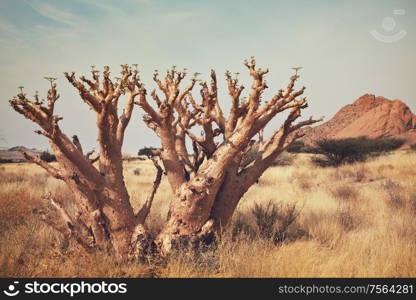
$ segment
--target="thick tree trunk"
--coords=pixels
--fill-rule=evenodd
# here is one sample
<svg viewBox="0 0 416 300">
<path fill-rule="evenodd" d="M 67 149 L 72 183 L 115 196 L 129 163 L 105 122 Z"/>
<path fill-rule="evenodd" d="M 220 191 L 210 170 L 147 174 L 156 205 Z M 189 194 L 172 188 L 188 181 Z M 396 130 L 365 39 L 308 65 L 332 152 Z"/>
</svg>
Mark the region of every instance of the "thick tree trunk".
<svg viewBox="0 0 416 300">
<path fill-rule="evenodd" d="M 240 200 L 246 191 L 240 189 L 240 185 L 236 177 L 229 180 L 225 180 L 223 185 L 217 195 L 213 206 L 211 212 L 211 216 L 215 222 L 215 230 L 219 231 L 226 227 L 231 219 L 235 211 Z M 235 177 L 235 175 L 230 175 L 230 177 Z"/>
<path fill-rule="evenodd" d="M 130 204 L 128 195 L 113 190 L 108 189 L 104 194 L 108 191 L 108 196 L 102 196 L 101 197 L 100 203 L 104 203 L 102 209 L 103 217 L 107 222 L 108 237 L 116 254 L 120 257 L 127 257 L 130 251 L 130 244 L 132 239 L 132 235 L 136 226 L 134 213 Z"/>
<path fill-rule="evenodd" d="M 220 231 L 227 226 L 241 198 L 248 189 L 240 190 L 240 182 L 235 178 L 231 179 L 226 176 L 221 186 L 215 193 L 215 189 L 210 189 L 208 185 L 201 185 L 197 190 L 195 186 L 184 185 L 171 201 L 171 205 L 168 217 L 168 221 L 162 231 L 158 236 L 156 242 L 162 253 L 169 253 L 174 247 L 194 247 L 211 243 L 216 233 Z"/>
<path fill-rule="evenodd" d="M 157 244 L 162 253 L 169 253 L 172 248 L 186 246 L 194 247 L 203 244 L 207 244 L 211 242 L 216 234 L 223 230 L 229 223 L 237 207 L 240 200 L 249 189 L 259 178 L 267 168 L 284 149 L 284 144 L 280 149 L 268 157 L 266 161 L 262 160 L 263 164 L 256 164 L 255 160 L 248 171 L 239 172 L 240 164 L 243 153 L 234 150 L 237 149 L 228 149 L 227 155 L 221 153 L 221 159 L 229 155 L 234 155 L 234 159 L 227 165 L 223 166 L 221 160 L 213 159 L 218 164 L 214 164 L 212 161 L 207 163 L 208 167 L 205 170 L 204 175 L 198 175 L 192 180 L 182 185 L 175 195 L 174 199 L 172 199 L 167 224 L 157 238 Z M 214 177 L 208 176 L 207 174 L 218 175 Z M 217 172 L 218 168 L 224 172 Z"/>
<path fill-rule="evenodd" d="M 130 204 L 128 195 L 124 189 L 120 187 L 109 186 L 106 184 L 93 188 L 94 183 L 86 181 L 84 178 L 74 175 L 64 179 L 73 194 L 76 208 L 75 216 L 72 216 L 74 221 L 78 228 L 84 227 L 82 231 L 77 233 L 84 239 L 84 244 L 91 248 L 98 248 L 104 250 L 114 250 L 118 257 L 127 257 L 133 232 L 136 225 L 134 213 Z"/>
<path fill-rule="evenodd" d="M 192 180 L 180 186 L 171 202 L 167 222 L 162 231 L 158 236 L 156 240 L 156 244 L 162 253 L 169 253 L 173 247 L 188 246 L 193 246 L 209 236 L 212 230 L 212 224 L 208 221 L 211 211 L 212 204 L 215 198 L 215 192 L 219 189 L 215 185 L 214 179 L 198 176 Z"/>
</svg>

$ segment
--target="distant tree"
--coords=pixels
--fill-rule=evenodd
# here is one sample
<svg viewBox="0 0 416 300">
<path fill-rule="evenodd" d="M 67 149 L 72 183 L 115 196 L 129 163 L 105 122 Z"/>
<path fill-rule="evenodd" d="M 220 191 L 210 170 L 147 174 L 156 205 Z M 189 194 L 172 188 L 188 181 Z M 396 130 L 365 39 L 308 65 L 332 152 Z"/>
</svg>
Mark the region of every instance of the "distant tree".
<svg viewBox="0 0 416 300">
<path fill-rule="evenodd" d="M 370 156 L 379 155 L 399 148 L 404 144 L 405 140 L 396 138 L 390 138 L 372 139 L 365 137 L 360 137 L 356 138 L 334 139 L 325 139 L 317 142 L 317 152 L 325 156 L 325 159 L 317 158 L 313 158 L 315 163 L 321 166 L 338 166 L 345 163 L 352 163 L 365 160 Z"/>
<path fill-rule="evenodd" d="M 150 157 L 152 157 L 159 154 L 160 150 L 156 148 L 152 147 L 143 147 L 138 151 L 138 155 L 142 155 Z"/>
<path fill-rule="evenodd" d="M 40 156 L 39 156 L 41 160 L 45 161 L 46 162 L 52 162 L 56 161 L 56 159 L 55 155 L 52 154 L 48 151 L 44 151 L 42 152 L 41 152 Z"/>
</svg>

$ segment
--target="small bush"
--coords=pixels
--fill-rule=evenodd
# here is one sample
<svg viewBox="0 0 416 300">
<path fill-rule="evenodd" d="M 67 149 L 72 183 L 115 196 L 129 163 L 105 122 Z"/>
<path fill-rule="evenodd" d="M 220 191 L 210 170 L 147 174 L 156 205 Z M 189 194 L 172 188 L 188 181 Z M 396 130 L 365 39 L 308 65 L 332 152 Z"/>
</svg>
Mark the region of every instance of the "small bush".
<svg viewBox="0 0 416 300">
<path fill-rule="evenodd" d="M 334 197 L 340 200 L 350 201 L 351 200 L 356 200 L 358 197 L 358 193 L 356 189 L 352 187 L 348 186 L 340 186 L 331 191 L 331 192 Z"/>
<path fill-rule="evenodd" d="M 275 225 L 278 220 L 279 215 L 278 212 L 278 206 L 270 201 L 265 205 L 261 205 L 256 203 L 251 210 L 252 215 L 255 217 L 256 223 L 258 227 L 260 236 L 267 238 L 271 238 L 275 231 Z"/>
<path fill-rule="evenodd" d="M 402 187 L 397 183 L 389 179 L 384 183 L 382 184 L 382 188 L 387 192 L 388 196 L 387 200 L 387 204 L 391 207 L 395 209 L 401 208 L 405 206 L 406 202 L 406 200 L 402 192 Z"/>
<path fill-rule="evenodd" d="M 276 243 L 281 243 L 288 237 L 287 233 L 289 228 L 297 218 L 299 215 L 300 211 L 295 203 L 291 204 L 281 204 L 283 203 L 275 204 L 270 201 L 265 205 L 260 205 L 256 203 L 252 209 L 251 208 L 251 213 L 254 217 L 258 228 L 260 237 L 268 239 L 272 239 Z"/>
<path fill-rule="evenodd" d="M 234 239 L 241 234 L 243 234 L 250 237 L 250 238 L 254 238 L 255 232 L 250 225 L 250 223 L 246 215 L 244 215 L 240 213 L 239 212 L 233 223 L 232 232 L 232 238 Z"/>
<path fill-rule="evenodd" d="M 336 219 L 341 226 L 346 232 L 355 230 L 361 225 L 362 221 L 360 217 L 358 217 L 355 211 L 352 207 L 348 205 L 349 206 L 343 206 L 339 207 L 335 214 Z"/>
<path fill-rule="evenodd" d="M 56 159 L 55 155 L 54 155 L 47 151 L 43 151 L 40 155 L 40 159 L 46 162 L 52 162 L 56 161 Z"/>
<path fill-rule="evenodd" d="M 338 166 L 342 164 L 364 161 L 369 157 L 379 155 L 396 149 L 403 145 L 406 140 L 394 138 L 370 139 L 366 137 L 361 137 L 357 138 L 335 139 L 334 140 L 328 139 L 317 141 L 317 148 L 319 153 L 324 155 L 324 158 L 316 157 L 312 159 L 314 163 L 320 166 Z"/>
</svg>

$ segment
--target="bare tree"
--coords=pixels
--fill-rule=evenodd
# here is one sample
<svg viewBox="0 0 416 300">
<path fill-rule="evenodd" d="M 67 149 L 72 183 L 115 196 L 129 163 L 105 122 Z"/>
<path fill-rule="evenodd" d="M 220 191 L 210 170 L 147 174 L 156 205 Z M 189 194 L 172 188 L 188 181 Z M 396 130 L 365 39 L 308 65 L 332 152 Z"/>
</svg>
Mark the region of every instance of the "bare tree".
<svg viewBox="0 0 416 300">
<path fill-rule="evenodd" d="M 239 100 L 244 88 L 227 70 L 225 75 L 231 100 L 231 107 L 228 117 L 224 114 L 219 104 L 216 73 L 212 69 L 210 83 L 200 82 L 201 101 L 197 104 L 191 92 L 198 80 L 196 72 L 189 85 L 181 90 L 180 85 L 186 75 L 185 71 L 179 72 L 174 67 L 168 71 L 163 81 L 159 79 L 158 71 L 155 71 L 153 78 L 162 93 L 162 98 L 154 89 L 151 94 L 156 106 L 149 104 L 144 88 L 137 103 L 145 112 L 144 121 L 160 138 L 162 147 L 159 151 L 153 151 L 155 155 L 160 156 L 173 194 L 167 221 L 163 229 L 156 239 L 156 244 L 162 253 L 169 253 L 173 247 L 180 245 L 196 245 L 210 241 L 215 231 L 227 225 L 239 201 L 245 193 L 282 152 L 295 140 L 301 136 L 298 130 L 302 127 L 320 121 L 312 119 L 294 123 L 301 115 L 301 110 L 307 107 L 306 97 L 298 99 L 304 92 L 305 86 L 298 90 L 293 89 L 299 76 L 294 74 L 285 90 L 279 90 L 268 102 L 261 103 L 263 91 L 268 88 L 264 77 L 268 70 L 256 69 L 256 61 L 252 58 L 244 63 L 252 79 L 252 85 L 246 101 Z M 282 126 L 275 131 L 268 139 L 263 140 L 263 129 L 278 113 L 289 111 L 288 115 Z M 241 167 L 242 158 L 255 143 L 259 150 L 257 158 L 247 166 Z M 193 154 L 187 148 L 187 137 L 192 141 Z M 194 126 L 203 128 L 201 136 L 195 134 Z M 260 133 L 261 140 L 256 142 L 253 138 Z"/>
<path fill-rule="evenodd" d="M 147 201 L 136 215 L 133 211 L 123 177 L 122 148 L 125 130 L 131 118 L 135 98 L 145 93 L 139 78 L 137 66 L 122 65 L 121 79 L 110 80 L 110 69 L 106 65 L 102 75 L 92 66 L 92 80 L 82 76 L 77 80 L 74 73 L 64 73 L 66 78 L 78 91 L 82 99 L 96 114 L 96 122 L 98 130 L 99 156 L 94 159 L 90 158 L 92 151 L 84 154 L 77 135 L 71 140 L 61 130 L 58 123 L 63 118 L 54 114 L 55 102 L 59 99 L 54 78 L 47 77 L 51 84 L 46 103 L 36 94 L 33 101 L 29 100 L 21 87 L 20 93 L 9 101 L 12 107 L 26 118 L 38 124 L 41 128 L 37 133 L 47 137 L 58 162 L 56 167 L 43 161 L 37 157 L 24 153 L 25 157 L 44 168 L 52 176 L 65 182 L 74 194 L 76 213 L 69 213 L 61 203 L 50 194 L 45 197 L 54 209 L 55 215 L 61 216 L 61 222 L 55 222 L 56 218 L 48 213 L 42 213 L 43 220 L 68 237 L 74 239 L 89 252 L 99 249 L 112 250 L 120 257 L 126 258 L 132 255 L 140 255 L 145 237 L 144 223 L 149 212 L 153 197 L 161 179 L 162 170 L 154 160 L 158 172 L 153 188 Z M 119 100 L 122 95 L 126 96 L 123 112 L 119 116 L 117 108 Z M 98 159 L 98 167 L 92 164 Z"/>
<path fill-rule="evenodd" d="M 99 249 L 112 249 L 122 258 L 141 255 L 149 239 L 145 225 L 157 189 L 160 183 L 163 171 L 155 158 L 160 157 L 172 191 L 170 207 L 166 224 L 154 241 L 161 254 L 169 253 L 173 247 L 180 245 L 197 245 L 211 241 L 215 232 L 227 225 L 240 199 L 274 161 L 293 141 L 302 136 L 299 128 L 320 121 L 312 119 L 294 123 L 301 115 L 301 110 L 307 107 L 306 98 L 299 98 L 306 88 L 294 90 L 295 83 L 299 77 L 297 73 L 292 76 L 286 89 L 280 90 L 267 102 L 261 103 L 263 91 L 268 88 L 264 77 L 268 70 L 257 69 L 254 58 L 245 63 L 253 82 L 246 101 L 240 99 L 244 88 L 228 70 L 225 74 L 232 106 L 227 117 L 219 105 L 216 73 L 212 69 L 210 83 L 200 82 L 201 101 L 196 102 L 191 92 L 198 81 L 196 72 L 186 88 L 179 87 L 187 72 L 178 72 L 174 67 L 168 71 L 163 81 L 159 79 L 159 73 L 155 71 L 153 78 L 162 93 L 162 99 L 154 89 L 151 94 L 156 105 L 149 104 L 145 88 L 140 82 L 136 64 L 131 67 L 122 64 L 121 78 L 110 79 L 109 67 L 105 67 L 102 75 L 93 67 L 91 80 L 84 77 L 76 78 L 74 73 L 65 73 L 65 77 L 79 92 L 82 99 L 97 115 L 99 155 L 92 160 L 92 151 L 85 154 L 77 135 L 70 139 L 61 131 L 58 123 L 62 118 L 54 114 L 54 106 L 59 97 L 53 78 L 47 78 L 51 83 L 45 104 L 36 93 L 33 101 L 28 100 L 21 86 L 21 92 L 9 102 L 15 110 L 42 127 L 36 132 L 47 137 L 58 163 L 56 167 L 26 153 L 25 157 L 41 166 L 56 178 L 65 181 L 74 194 L 76 211 L 70 214 L 61 203 L 50 194 L 44 197 L 62 219 L 58 225 L 48 213 L 42 213 L 43 220 L 68 237 L 74 239 L 88 251 Z M 144 122 L 160 137 L 162 148 L 150 150 L 157 173 L 152 189 L 142 208 L 134 214 L 124 181 L 121 149 L 125 130 L 130 120 L 134 102 L 145 111 Z M 263 138 L 263 129 L 277 114 L 288 110 L 288 115 L 281 127 L 274 131 L 268 139 Z M 250 164 L 241 164 L 243 158 L 255 146 L 259 153 Z M 121 116 L 117 110 L 119 99 L 124 94 L 127 98 Z M 197 126 L 203 130 L 201 136 L 194 133 Z M 98 159 L 98 168 L 93 164 Z M 188 148 L 192 144 L 192 154 Z"/>
</svg>

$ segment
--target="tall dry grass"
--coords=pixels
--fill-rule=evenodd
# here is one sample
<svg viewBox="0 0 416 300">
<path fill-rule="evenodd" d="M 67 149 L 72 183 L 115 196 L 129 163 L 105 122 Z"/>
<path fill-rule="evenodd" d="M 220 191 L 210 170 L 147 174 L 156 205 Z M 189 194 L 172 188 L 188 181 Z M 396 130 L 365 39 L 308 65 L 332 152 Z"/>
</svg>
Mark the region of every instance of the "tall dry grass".
<svg viewBox="0 0 416 300">
<path fill-rule="evenodd" d="M 266 171 L 257 184 L 248 191 L 239 205 L 230 227 L 211 248 L 202 250 L 197 253 L 189 251 L 178 251 L 165 261 L 154 259 L 138 263 L 120 263 L 104 253 L 90 256 L 42 223 L 32 212 L 43 207 L 41 196 L 50 190 L 69 205 L 71 196 L 64 184 L 50 177 L 36 166 L 29 164 L 8 164 L 0 166 L 0 276 L 25 277 L 258 277 L 397 277 L 416 276 L 416 153 L 398 152 L 366 162 L 334 168 L 318 168 L 310 163 L 309 155 L 295 155 L 292 165 L 276 166 Z M 146 161 L 126 162 L 125 175 L 134 208 L 138 209 L 144 201 L 154 178 L 153 166 Z M 153 235 L 158 233 L 166 217 L 171 192 L 167 182 L 163 179 L 151 212 L 149 226 Z M 290 216 L 291 207 L 296 217 L 285 229 L 278 239 L 274 233 L 279 233 Z M 261 214 L 265 214 L 265 223 L 261 226 Z"/>
</svg>

